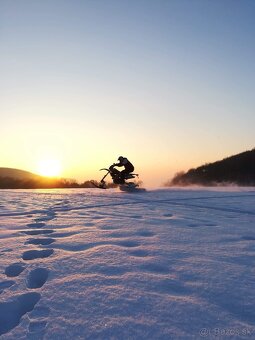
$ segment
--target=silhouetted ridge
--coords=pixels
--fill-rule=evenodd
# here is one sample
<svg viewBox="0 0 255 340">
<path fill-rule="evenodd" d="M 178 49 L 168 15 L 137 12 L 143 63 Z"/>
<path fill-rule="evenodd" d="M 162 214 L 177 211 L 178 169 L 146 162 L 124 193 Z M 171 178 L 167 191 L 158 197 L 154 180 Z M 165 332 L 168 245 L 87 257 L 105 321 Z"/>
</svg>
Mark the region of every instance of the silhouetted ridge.
<svg viewBox="0 0 255 340">
<path fill-rule="evenodd" d="M 213 163 L 203 165 L 194 169 L 190 169 L 187 173 L 181 172 L 177 173 L 171 181 L 166 184 L 168 186 L 174 186 L 199 185 L 227 185 L 232 184 L 246 186 L 255 186 L 255 148 L 250 151 L 246 151 L 242 153 L 235 155 Z"/>
<path fill-rule="evenodd" d="M 18 169 L 0 167 L 0 189 L 37 189 L 60 188 L 95 188 L 95 186 L 91 184 L 90 180 L 85 181 L 81 184 L 77 183 L 77 181 L 73 179 L 57 178 L 53 178 L 41 176 L 34 174 L 30 172 Z M 111 187 L 116 186 L 108 182 L 107 187 Z M 96 180 L 94 183 L 99 184 Z"/>
<path fill-rule="evenodd" d="M 7 177 L 15 179 L 25 180 L 38 179 L 43 177 L 30 172 L 18 169 L 4 167 L 0 167 L 0 178 Z"/>
</svg>

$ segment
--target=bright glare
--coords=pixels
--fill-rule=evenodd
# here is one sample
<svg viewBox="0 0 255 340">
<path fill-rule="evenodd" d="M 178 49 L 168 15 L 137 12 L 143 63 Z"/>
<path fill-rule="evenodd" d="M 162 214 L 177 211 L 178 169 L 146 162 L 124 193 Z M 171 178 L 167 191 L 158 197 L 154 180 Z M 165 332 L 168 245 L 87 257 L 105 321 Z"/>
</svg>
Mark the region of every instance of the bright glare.
<svg viewBox="0 0 255 340">
<path fill-rule="evenodd" d="M 39 162 L 38 167 L 38 171 L 40 175 L 50 177 L 57 177 L 60 175 L 61 169 L 60 162 L 56 160 L 50 159 L 46 159 L 48 160 L 43 160 Z"/>
</svg>

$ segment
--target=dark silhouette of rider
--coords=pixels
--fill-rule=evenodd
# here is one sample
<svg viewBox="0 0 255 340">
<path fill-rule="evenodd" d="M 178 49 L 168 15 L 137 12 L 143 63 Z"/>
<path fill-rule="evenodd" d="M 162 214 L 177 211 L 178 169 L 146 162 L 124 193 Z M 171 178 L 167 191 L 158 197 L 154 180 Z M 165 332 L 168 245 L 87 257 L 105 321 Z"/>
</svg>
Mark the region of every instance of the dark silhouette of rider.
<svg viewBox="0 0 255 340">
<path fill-rule="evenodd" d="M 120 171 L 116 169 L 114 169 L 115 174 L 116 174 L 119 176 L 121 183 L 125 183 L 125 179 L 127 178 L 130 173 L 134 171 L 134 167 L 132 163 L 126 158 L 122 156 L 121 155 L 118 159 L 119 162 L 118 163 L 114 163 L 113 166 L 116 167 L 114 166 L 120 167 L 124 167 L 124 170 Z"/>
</svg>

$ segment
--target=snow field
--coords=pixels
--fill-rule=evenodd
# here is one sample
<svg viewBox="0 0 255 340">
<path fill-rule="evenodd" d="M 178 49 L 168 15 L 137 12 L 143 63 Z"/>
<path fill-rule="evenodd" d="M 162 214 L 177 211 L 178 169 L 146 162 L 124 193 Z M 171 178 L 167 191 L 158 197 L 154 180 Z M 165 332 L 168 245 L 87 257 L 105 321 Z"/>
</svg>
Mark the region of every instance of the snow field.
<svg viewBox="0 0 255 340">
<path fill-rule="evenodd" d="M 96 189 L 84 190 L 49 190 L 19 191 L 11 190 L 1 191 L 0 216 L 0 332 L 3 339 L 81 339 L 197 339 L 205 336 L 211 338 L 229 333 L 232 338 L 252 338 L 255 333 L 254 290 L 255 234 L 255 189 L 195 189 L 189 190 L 154 190 L 138 194 L 129 194 L 114 190 L 102 191 Z"/>
</svg>

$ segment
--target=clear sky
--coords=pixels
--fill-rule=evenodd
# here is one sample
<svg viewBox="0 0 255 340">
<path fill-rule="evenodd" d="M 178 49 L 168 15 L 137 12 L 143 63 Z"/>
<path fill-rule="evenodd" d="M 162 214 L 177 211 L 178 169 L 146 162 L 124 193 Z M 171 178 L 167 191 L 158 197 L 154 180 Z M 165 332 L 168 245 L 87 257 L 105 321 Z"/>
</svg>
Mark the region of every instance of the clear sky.
<svg viewBox="0 0 255 340">
<path fill-rule="evenodd" d="M 62 169 L 61 175 L 79 180 L 100 179 L 99 169 L 117 161 L 118 156 L 123 155 L 130 159 L 146 185 L 160 185 L 173 176 L 175 172 L 218 160 L 254 147 L 255 107 L 255 0 L 59 0 L 0 0 L 0 166 L 18 168 L 38 173 L 38 163 L 48 159 L 60 161 Z"/>
</svg>

